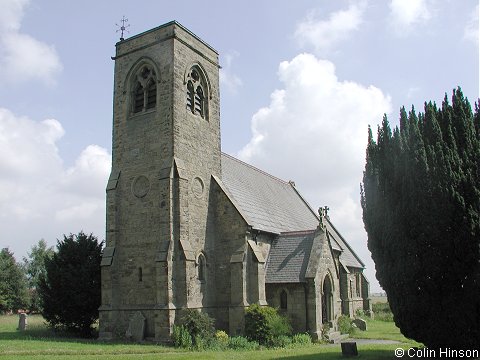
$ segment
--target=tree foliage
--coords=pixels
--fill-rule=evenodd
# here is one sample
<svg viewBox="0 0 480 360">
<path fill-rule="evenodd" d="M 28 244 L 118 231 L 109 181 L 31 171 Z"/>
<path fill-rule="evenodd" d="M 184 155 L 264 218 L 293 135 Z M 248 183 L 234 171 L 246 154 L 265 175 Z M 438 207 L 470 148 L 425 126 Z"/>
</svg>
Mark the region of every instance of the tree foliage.
<svg viewBox="0 0 480 360">
<path fill-rule="evenodd" d="M 260 344 L 270 346 L 274 345 L 279 337 L 291 335 L 292 328 L 287 318 L 278 314 L 277 309 L 267 306 L 261 306 L 257 304 L 252 304 L 245 310 L 245 336 L 252 341 L 256 341 Z"/>
<path fill-rule="evenodd" d="M 28 294 L 25 274 L 20 264 L 17 263 L 12 252 L 10 252 L 8 248 L 3 248 L 0 252 L 0 312 L 13 311 L 27 308 L 29 304 L 29 298 Z"/>
<path fill-rule="evenodd" d="M 41 302 L 38 294 L 38 290 L 40 277 L 45 277 L 46 270 L 45 267 L 45 260 L 51 258 L 54 253 L 53 247 L 48 247 L 45 239 L 40 239 L 37 244 L 32 246 L 31 250 L 28 254 L 28 258 L 24 257 L 23 260 L 31 297 L 30 310 L 36 312 L 41 311 Z"/>
<path fill-rule="evenodd" d="M 388 296 L 395 322 L 405 336 L 415 339 L 430 347 L 472 348 L 480 346 L 480 243 L 480 118 L 477 104 L 474 115 L 468 101 L 458 87 L 453 93 L 451 105 L 446 95 L 440 109 L 432 102 L 425 103 L 424 112 L 416 114 L 414 108 L 408 114 L 403 107 L 400 112 L 400 126 L 392 131 L 386 116 L 378 130 L 376 142 L 369 128 L 366 163 L 361 196 L 365 228 L 368 234 L 368 246 L 376 266 L 377 278 Z"/>
<path fill-rule="evenodd" d="M 64 234 L 64 239 L 57 242 L 57 250 L 51 258 L 45 258 L 45 276 L 40 275 L 39 292 L 43 304 L 42 314 L 49 324 L 55 328 L 61 327 L 84 336 L 92 335 L 92 325 L 98 318 L 98 309 L 101 303 L 100 272 L 101 253 L 103 242 L 99 242 L 95 236 L 81 232 L 76 235 L 70 234 L 67 238 Z"/>
</svg>

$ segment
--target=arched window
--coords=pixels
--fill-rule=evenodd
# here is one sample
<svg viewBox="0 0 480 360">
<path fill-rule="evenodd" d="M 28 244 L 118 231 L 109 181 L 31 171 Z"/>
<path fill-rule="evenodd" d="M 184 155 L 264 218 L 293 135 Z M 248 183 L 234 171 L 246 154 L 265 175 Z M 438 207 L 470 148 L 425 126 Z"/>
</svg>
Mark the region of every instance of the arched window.
<svg viewBox="0 0 480 360">
<path fill-rule="evenodd" d="M 139 267 L 138 270 L 138 281 L 141 282 L 143 281 L 143 274 L 142 267 Z"/>
<path fill-rule="evenodd" d="M 192 114 L 197 115 L 203 118 L 207 118 L 207 98 L 205 90 L 206 90 L 206 82 L 202 75 L 200 70 L 197 66 L 193 66 L 189 72 L 187 77 L 186 100 L 186 107 Z"/>
<path fill-rule="evenodd" d="M 152 109 L 156 107 L 157 92 L 156 79 L 156 74 L 153 68 L 149 65 L 143 65 L 135 76 L 134 78 L 132 96 L 132 113 L 140 113 Z"/>
<path fill-rule="evenodd" d="M 198 280 L 202 282 L 204 282 L 206 279 L 206 260 L 204 255 L 202 254 L 201 253 L 198 257 Z"/>
<path fill-rule="evenodd" d="M 283 310 L 287 310 L 287 304 L 288 306 L 287 297 L 287 292 L 283 289 L 280 294 L 280 309 Z"/>
<path fill-rule="evenodd" d="M 357 297 L 360 297 L 361 295 L 361 274 L 359 273 L 357 273 L 355 274 L 356 278 L 356 293 Z"/>
</svg>

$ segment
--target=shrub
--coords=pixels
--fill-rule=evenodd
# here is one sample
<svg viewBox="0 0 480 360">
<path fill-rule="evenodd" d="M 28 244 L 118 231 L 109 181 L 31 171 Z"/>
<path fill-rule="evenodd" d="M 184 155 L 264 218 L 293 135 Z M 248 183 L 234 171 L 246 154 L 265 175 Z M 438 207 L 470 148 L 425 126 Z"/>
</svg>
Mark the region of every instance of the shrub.
<svg viewBox="0 0 480 360">
<path fill-rule="evenodd" d="M 181 325 L 174 325 L 173 328 L 172 335 L 171 337 L 175 347 L 184 348 L 188 349 L 192 347 L 193 341 L 192 343 L 192 338 L 185 326 Z"/>
<path fill-rule="evenodd" d="M 281 336 L 274 337 L 269 345 L 272 347 L 279 348 L 285 348 L 291 345 L 292 343 L 292 338 L 289 336 L 283 335 L 279 335 Z"/>
<path fill-rule="evenodd" d="M 393 314 L 391 310 L 388 302 L 384 302 L 386 303 L 376 303 L 372 305 L 372 309 L 375 315 L 375 319 L 389 322 L 393 321 Z"/>
<path fill-rule="evenodd" d="M 341 334 L 349 334 L 353 333 L 354 329 L 351 320 L 348 316 L 343 315 L 338 318 L 338 322 L 337 322 L 339 330 Z"/>
<path fill-rule="evenodd" d="M 228 338 L 228 348 L 235 350 L 255 350 L 259 348 L 259 343 L 255 341 L 250 341 L 246 338 L 241 336 L 237 336 L 233 337 Z"/>
<path fill-rule="evenodd" d="M 196 310 L 192 309 L 186 309 L 181 319 L 181 323 L 187 330 L 190 335 L 194 341 L 194 344 L 196 344 L 197 340 L 202 339 L 207 342 L 213 337 L 214 333 L 213 319 L 209 317 L 206 313 L 202 313 Z"/>
<path fill-rule="evenodd" d="M 65 329 L 83 336 L 93 336 L 93 326 L 99 317 L 98 309 L 101 303 L 100 265 L 103 242 L 99 242 L 95 236 L 79 232 L 77 236 L 72 234 L 57 243 L 57 250 L 51 258 L 45 258 L 45 274 L 40 275 L 38 292 L 42 301 L 42 315 L 51 327 Z"/>
<path fill-rule="evenodd" d="M 312 343 L 312 340 L 310 334 L 306 333 L 298 333 L 293 336 L 292 341 L 293 344 L 303 345 L 307 345 Z"/>
<path fill-rule="evenodd" d="M 260 344 L 270 346 L 274 343 L 275 339 L 283 335 L 287 336 L 291 334 L 291 328 L 288 319 L 278 314 L 277 310 L 271 307 L 262 307 L 257 304 L 253 304 L 247 308 L 245 316 L 245 334 L 248 339 L 256 341 Z"/>
<path fill-rule="evenodd" d="M 215 338 L 220 342 L 224 343 L 228 343 L 229 338 L 228 334 L 224 331 L 220 330 L 217 330 L 215 333 Z"/>
<path fill-rule="evenodd" d="M 330 325 L 328 323 L 324 323 L 322 327 L 321 333 L 322 341 L 328 341 L 328 334 L 330 330 Z"/>
</svg>

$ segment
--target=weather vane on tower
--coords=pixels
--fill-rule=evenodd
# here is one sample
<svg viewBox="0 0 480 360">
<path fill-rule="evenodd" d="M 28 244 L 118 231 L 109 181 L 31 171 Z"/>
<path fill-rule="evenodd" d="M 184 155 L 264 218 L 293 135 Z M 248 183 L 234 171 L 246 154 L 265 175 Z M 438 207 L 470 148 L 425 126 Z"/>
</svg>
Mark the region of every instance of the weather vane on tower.
<svg viewBox="0 0 480 360">
<path fill-rule="evenodd" d="M 121 34 L 120 40 L 123 41 L 124 39 L 124 34 L 125 30 L 128 34 L 130 32 L 126 29 L 131 26 L 129 25 L 131 24 L 126 25 L 127 22 L 128 24 L 128 19 L 123 16 L 121 20 L 122 25 L 116 24 L 119 28 L 116 32 L 118 33 L 120 30 Z"/>
</svg>

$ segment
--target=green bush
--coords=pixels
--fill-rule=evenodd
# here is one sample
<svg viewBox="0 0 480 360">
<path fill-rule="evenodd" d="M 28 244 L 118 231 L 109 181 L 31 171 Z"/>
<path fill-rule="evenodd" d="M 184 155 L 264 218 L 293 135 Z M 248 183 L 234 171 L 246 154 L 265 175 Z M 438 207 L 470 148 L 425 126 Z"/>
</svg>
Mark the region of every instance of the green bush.
<svg viewBox="0 0 480 360">
<path fill-rule="evenodd" d="M 181 319 L 181 323 L 187 330 L 193 340 L 194 343 L 196 346 L 197 340 L 201 339 L 207 342 L 213 337 L 214 333 L 213 319 L 209 317 L 206 313 L 202 313 L 196 310 L 192 309 L 186 309 Z"/>
<path fill-rule="evenodd" d="M 393 320 L 393 314 L 391 310 L 388 302 L 383 302 L 385 303 L 376 303 L 372 305 L 372 310 L 376 319 L 381 321 L 385 321 L 392 322 Z"/>
<path fill-rule="evenodd" d="M 174 325 L 173 328 L 172 335 L 171 337 L 175 347 L 189 349 L 193 346 L 192 338 L 186 327 L 182 325 Z"/>
<path fill-rule="evenodd" d="M 217 330 L 215 333 L 215 337 L 219 342 L 228 343 L 229 337 L 227 333 L 225 331 L 221 330 Z"/>
<path fill-rule="evenodd" d="M 337 325 L 338 323 L 338 328 L 341 334 L 349 334 L 353 333 L 354 329 L 351 320 L 348 316 L 344 315 L 340 316 L 338 319 Z"/>
<path fill-rule="evenodd" d="M 98 319 L 99 315 L 98 309 L 101 304 L 101 276 L 100 267 L 103 242 L 99 241 L 93 234 L 87 235 L 81 231 L 75 235 L 64 236 L 63 241 L 57 240 L 57 250 L 51 258 L 45 258 L 45 273 L 40 275 L 38 293 L 42 301 L 42 315 L 52 328 L 66 330 L 85 337 L 95 336 L 94 325 Z"/>
<path fill-rule="evenodd" d="M 279 315 L 276 309 L 268 306 L 262 307 L 257 304 L 252 304 L 247 308 L 245 316 L 245 334 L 248 339 L 255 341 L 262 345 L 272 346 L 278 337 L 283 336 L 287 336 L 291 334 L 291 326 L 287 318 Z"/>
<path fill-rule="evenodd" d="M 234 337 L 230 337 L 228 340 L 228 348 L 234 350 L 255 350 L 259 348 L 259 343 L 255 341 L 250 341 L 246 338 L 241 336 L 238 336 Z"/>
<path fill-rule="evenodd" d="M 269 345 L 270 347 L 281 348 L 285 348 L 291 345 L 292 343 L 293 342 L 291 336 L 281 335 L 280 336 L 274 337 Z"/>
<path fill-rule="evenodd" d="M 328 341 L 328 335 L 330 331 L 330 325 L 328 323 L 324 323 L 322 327 L 321 333 L 321 337 L 322 341 Z"/>
<path fill-rule="evenodd" d="M 312 340 L 310 334 L 306 333 L 298 333 L 293 336 L 292 341 L 293 344 L 303 345 L 307 345 L 312 343 Z"/>
</svg>

